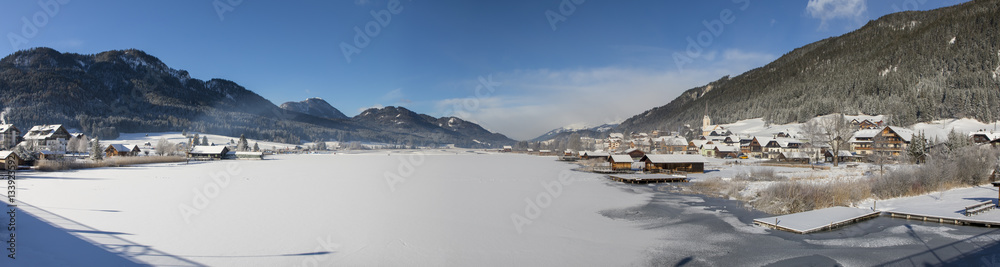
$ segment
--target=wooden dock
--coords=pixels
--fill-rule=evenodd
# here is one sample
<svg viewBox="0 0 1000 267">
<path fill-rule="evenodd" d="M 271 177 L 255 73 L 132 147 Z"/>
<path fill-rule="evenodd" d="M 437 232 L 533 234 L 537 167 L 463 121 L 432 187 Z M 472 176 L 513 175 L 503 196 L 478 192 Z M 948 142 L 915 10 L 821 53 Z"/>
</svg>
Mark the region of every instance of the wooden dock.
<svg viewBox="0 0 1000 267">
<path fill-rule="evenodd" d="M 631 174 L 627 175 L 610 175 L 609 177 L 614 181 L 633 184 L 663 183 L 668 182 L 688 182 L 689 180 L 686 176 L 682 176 L 662 174 Z"/>
<path fill-rule="evenodd" d="M 786 231 L 800 234 L 804 234 L 835 229 L 847 225 L 874 218 L 880 216 L 880 212 L 871 210 L 846 207 L 833 207 L 829 208 L 786 215 L 757 219 L 754 220 L 754 224 L 774 229 Z"/>
<path fill-rule="evenodd" d="M 887 211 L 883 214 L 892 218 L 899 218 L 911 220 L 918 220 L 928 222 L 935 222 L 959 225 L 980 226 L 987 227 L 989 228 L 995 225 L 1000 226 L 1000 221 L 977 219 L 973 219 L 977 216 L 967 216 L 963 217 L 953 216 L 939 216 L 909 212 L 891 211 Z"/>
</svg>

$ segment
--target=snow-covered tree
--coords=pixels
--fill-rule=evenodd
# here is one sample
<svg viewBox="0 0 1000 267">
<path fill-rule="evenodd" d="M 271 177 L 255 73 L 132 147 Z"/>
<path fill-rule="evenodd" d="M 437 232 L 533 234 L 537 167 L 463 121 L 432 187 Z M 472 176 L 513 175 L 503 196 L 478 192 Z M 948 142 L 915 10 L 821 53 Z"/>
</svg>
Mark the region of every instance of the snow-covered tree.
<svg viewBox="0 0 1000 267">
<path fill-rule="evenodd" d="M 104 152 L 100 142 L 99 138 L 95 138 L 93 141 L 90 158 L 94 160 L 102 160 L 103 158 L 103 154 Z"/>
<path fill-rule="evenodd" d="M 244 135 L 242 133 L 236 146 L 236 150 L 239 151 L 249 151 L 249 147 L 248 142 Z"/>
<path fill-rule="evenodd" d="M 909 158 L 912 163 L 919 164 L 924 162 L 926 157 L 927 144 L 927 140 L 923 132 L 918 134 L 914 134 L 910 144 L 907 149 L 907 153 Z"/>
<path fill-rule="evenodd" d="M 203 136 L 201 141 L 201 145 L 206 146 L 210 145 L 209 144 L 209 140 L 208 142 L 207 136 Z"/>
<path fill-rule="evenodd" d="M 161 156 L 173 154 L 174 153 L 176 149 L 176 145 L 170 142 L 165 138 L 160 138 L 158 142 L 157 141 L 156 150 L 157 154 Z"/>
<path fill-rule="evenodd" d="M 256 141 L 253 147 L 253 151 L 256 152 L 260 152 L 260 149 L 257 142 Z"/>
</svg>

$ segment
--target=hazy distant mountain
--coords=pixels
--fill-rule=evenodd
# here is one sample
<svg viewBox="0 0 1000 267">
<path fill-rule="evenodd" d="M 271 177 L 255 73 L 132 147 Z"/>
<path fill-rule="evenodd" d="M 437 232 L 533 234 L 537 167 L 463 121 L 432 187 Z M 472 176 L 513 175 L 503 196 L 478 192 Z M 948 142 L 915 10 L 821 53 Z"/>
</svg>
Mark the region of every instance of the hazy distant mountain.
<svg viewBox="0 0 1000 267">
<path fill-rule="evenodd" d="M 552 130 L 540 136 L 530 140 L 536 142 L 556 139 L 560 140 L 567 139 L 571 134 L 576 133 L 583 137 L 602 138 L 607 136 L 609 132 L 616 128 L 619 124 L 604 124 L 596 127 L 584 126 L 567 126 Z"/>
<path fill-rule="evenodd" d="M 338 119 L 347 119 L 349 118 L 327 102 L 321 98 L 311 98 L 298 102 L 286 102 L 278 106 L 283 109 L 311 115 L 323 118 Z"/>
<path fill-rule="evenodd" d="M 403 107 L 396 107 L 391 106 L 383 108 L 371 108 L 352 118 L 355 122 L 372 128 L 411 133 L 418 137 L 436 140 L 453 140 L 456 145 L 469 147 L 480 146 L 493 146 L 513 144 L 513 140 L 501 134 L 493 133 L 476 124 L 453 117 L 436 118 L 426 115 L 413 112 Z"/>
<path fill-rule="evenodd" d="M 116 138 L 120 132 L 155 132 L 184 130 L 233 136 L 244 134 L 250 138 L 292 143 L 320 140 L 365 141 L 419 145 L 456 144 L 471 147 L 497 146 L 514 142 L 498 134 L 491 139 L 480 133 L 471 137 L 460 131 L 440 126 L 407 129 L 348 118 L 323 100 L 312 99 L 296 103 L 286 103 L 285 108 L 280 108 L 257 94 L 231 81 L 216 79 L 205 81 L 191 78 L 187 71 L 172 69 L 158 59 L 137 49 L 108 51 L 92 55 L 62 53 L 46 47 L 19 51 L 0 60 L 0 106 L 12 109 L 7 115 L 8 121 L 26 129 L 37 124 L 61 124 L 104 139 Z M 493 141 L 484 143 L 476 137 Z"/>
<path fill-rule="evenodd" d="M 954 6 L 923 12 L 910 11 L 891 14 L 870 22 L 861 28 L 841 36 L 825 39 L 793 50 L 771 63 L 731 78 L 727 76 L 705 86 L 691 89 L 664 106 L 654 108 L 624 121 L 616 131 L 647 131 L 655 129 L 672 129 L 685 124 L 699 127 L 706 108 L 714 122 L 729 123 L 739 120 L 762 117 L 773 123 L 801 122 L 819 115 L 838 113 L 889 114 L 893 124 L 903 125 L 944 118 L 972 117 L 982 121 L 995 121 L 1000 117 L 1000 29 L 1000 0 L 978 0 Z"/>
</svg>

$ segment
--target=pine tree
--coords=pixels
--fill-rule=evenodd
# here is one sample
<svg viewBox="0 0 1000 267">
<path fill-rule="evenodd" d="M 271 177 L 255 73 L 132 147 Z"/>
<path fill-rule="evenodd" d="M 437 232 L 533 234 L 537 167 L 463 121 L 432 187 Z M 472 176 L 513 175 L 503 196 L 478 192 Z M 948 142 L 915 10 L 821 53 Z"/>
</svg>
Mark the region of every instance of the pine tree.
<svg viewBox="0 0 1000 267">
<path fill-rule="evenodd" d="M 103 158 L 103 153 L 99 138 L 95 138 L 92 145 L 91 154 L 91 159 L 96 160 L 102 160 Z"/>
<path fill-rule="evenodd" d="M 208 146 L 209 144 L 209 140 L 208 142 L 207 136 L 203 136 L 205 137 L 202 137 L 202 140 L 201 145 Z"/>
<path fill-rule="evenodd" d="M 924 163 L 925 154 L 927 146 L 927 141 L 923 132 L 914 135 L 908 148 L 908 151 L 911 161 L 916 164 Z"/>
<path fill-rule="evenodd" d="M 256 141 L 253 147 L 253 151 L 256 152 L 260 152 L 260 149 L 257 142 Z"/>
</svg>

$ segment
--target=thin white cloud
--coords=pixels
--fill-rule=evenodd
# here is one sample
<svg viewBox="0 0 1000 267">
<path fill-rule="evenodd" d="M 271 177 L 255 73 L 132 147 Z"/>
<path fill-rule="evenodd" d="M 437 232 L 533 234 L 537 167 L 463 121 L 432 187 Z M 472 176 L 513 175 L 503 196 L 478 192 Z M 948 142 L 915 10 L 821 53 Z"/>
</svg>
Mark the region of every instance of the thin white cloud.
<svg viewBox="0 0 1000 267">
<path fill-rule="evenodd" d="M 712 66 L 701 69 L 687 69 L 682 72 L 643 68 L 611 67 L 585 69 L 555 70 L 544 69 L 522 70 L 492 74 L 492 80 L 500 84 L 489 94 L 480 94 L 478 98 L 470 89 L 469 97 L 440 100 L 435 104 L 436 116 L 454 116 L 478 123 L 488 129 L 498 130 L 509 137 L 520 140 L 532 139 L 550 130 L 564 126 L 584 124 L 594 126 L 610 123 L 617 123 L 651 108 L 667 104 L 687 89 L 703 85 L 727 75 L 736 75 L 752 68 L 761 66 L 773 60 L 775 56 L 731 49 L 721 53 L 722 60 Z M 474 89 L 477 80 L 466 81 Z"/>
<path fill-rule="evenodd" d="M 846 19 L 858 22 L 863 21 L 867 16 L 867 7 L 866 0 L 809 0 L 805 11 L 812 17 L 821 20 L 820 29 L 825 29 L 828 25 L 829 21 L 837 19 Z"/>
</svg>

